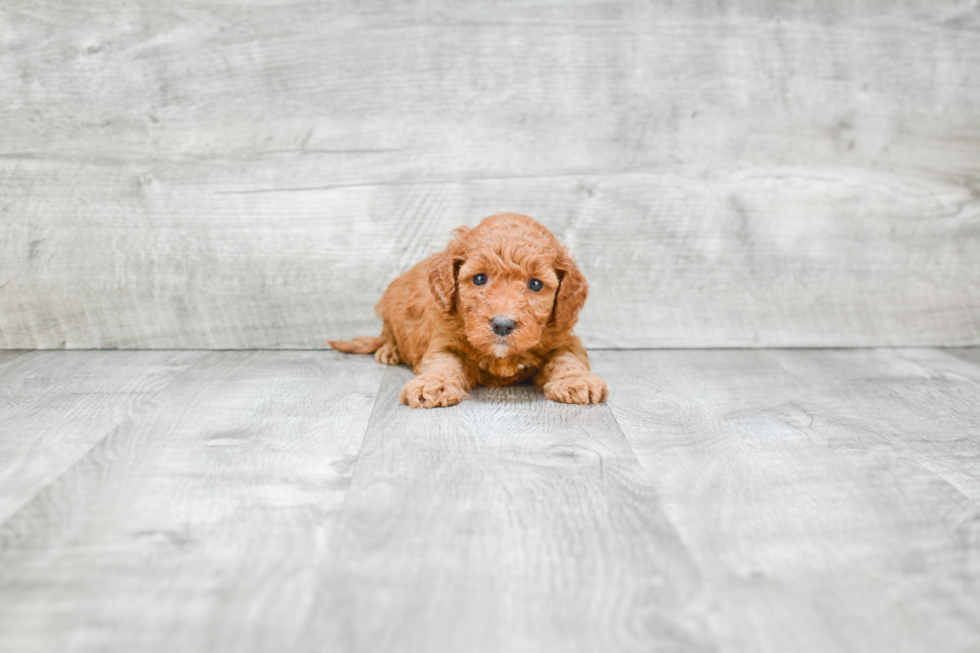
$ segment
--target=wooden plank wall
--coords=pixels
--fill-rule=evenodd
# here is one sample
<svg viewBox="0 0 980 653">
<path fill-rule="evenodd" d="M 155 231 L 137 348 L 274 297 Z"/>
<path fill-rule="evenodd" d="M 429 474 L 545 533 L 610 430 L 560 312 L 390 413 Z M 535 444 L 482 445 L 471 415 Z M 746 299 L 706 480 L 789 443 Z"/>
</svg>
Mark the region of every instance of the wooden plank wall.
<svg viewBox="0 0 980 653">
<path fill-rule="evenodd" d="M 980 345 L 980 17 L 975 2 L 955 0 L 631 2 L 460 2 L 137 0 L 4 0 L 0 19 L 0 348 L 320 348 L 330 338 L 376 333 L 373 304 L 391 278 L 445 243 L 450 229 L 502 210 L 535 215 L 572 247 L 593 288 L 579 331 L 591 347 L 676 347 L 935 345 Z"/>
</svg>

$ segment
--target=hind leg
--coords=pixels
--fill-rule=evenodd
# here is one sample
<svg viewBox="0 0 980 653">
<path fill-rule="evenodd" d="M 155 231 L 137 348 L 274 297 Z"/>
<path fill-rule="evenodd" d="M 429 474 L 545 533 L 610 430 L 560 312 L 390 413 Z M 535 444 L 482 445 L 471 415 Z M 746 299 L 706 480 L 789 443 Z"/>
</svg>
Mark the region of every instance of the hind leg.
<svg viewBox="0 0 980 653">
<path fill-rule="evenodd" d="M 394 340 L 387 340 L 375 353 L 375 358 L 377 362 L 388 365 L 398 365 L 402 360 L 397 345 Z"/>
</svg>

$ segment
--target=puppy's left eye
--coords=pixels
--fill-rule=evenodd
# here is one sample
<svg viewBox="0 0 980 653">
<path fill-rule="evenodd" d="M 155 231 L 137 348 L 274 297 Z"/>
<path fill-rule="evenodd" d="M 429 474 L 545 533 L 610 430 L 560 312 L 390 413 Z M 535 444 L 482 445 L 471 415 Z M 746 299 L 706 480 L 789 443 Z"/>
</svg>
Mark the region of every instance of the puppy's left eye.
<svg viewBox="0 0 980 653">
<path fill-rule="evenodd" d="M 536 279 L 531 279 L 528 284 L 528 286 L 532 291 L 537 292 L 542 289 L 544 284 L 540 280 Z"/>
</svg>

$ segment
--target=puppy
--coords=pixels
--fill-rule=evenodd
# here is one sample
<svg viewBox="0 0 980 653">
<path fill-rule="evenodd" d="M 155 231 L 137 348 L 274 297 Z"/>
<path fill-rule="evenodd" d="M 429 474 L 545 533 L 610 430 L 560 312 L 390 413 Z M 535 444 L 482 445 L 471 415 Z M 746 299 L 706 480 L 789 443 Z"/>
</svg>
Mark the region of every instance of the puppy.
<svg viewBox="0 0 980 653">
<path fill-rule="evenodd" d="M 382 335 L 328 343 L 336 350 L 352 353 L 374 353 L 377 361 L 392 366 L 406 361 L 418 376 L 402 389 L 401 402 L 415 408 L 448 407 L 459 403 L 475 385 L 502 386 L 532 379 L 549 399 L 564 403 L 597 404 L 609 397 L 606 383 L 590 370 L 587 352 L 572 331 L 587 296 L 587 282 L 564 247 L 559 244 L 550 231 L 528 216 L 507 213 L 487 217 L 476 228 L 459 227 L 447 249 L 421 262 L 391 283 L 375 308 L 384 323 Z"/>
</svg>

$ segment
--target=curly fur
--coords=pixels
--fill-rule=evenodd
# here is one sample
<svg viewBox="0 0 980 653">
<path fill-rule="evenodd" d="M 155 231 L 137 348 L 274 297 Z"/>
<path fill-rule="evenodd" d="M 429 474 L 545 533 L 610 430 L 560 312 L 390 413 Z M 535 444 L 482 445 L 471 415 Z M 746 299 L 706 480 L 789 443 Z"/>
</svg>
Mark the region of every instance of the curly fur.
<svg viewBox="0 0 980 653">
<path fill-rule="evenodd" d="M 547 229 L 529 217 L 510 213 L 490 216 L 474 228 L 460 227 L 446 249 L 423 261 L 392 282 L 375 308 L 384 323 L 381 336 L 329 342 L 335 350 L 353 353 L 374 353 L 377 361 L 390 365 L 407 362 L 417 375 L 401 392 L 401 402 L 412 407 L 450 406 L 461 402 L 475 385 L 503 386 L 533 378 L 547 398 L 564 403 L 597 404 L 609 397 L 606 382 L 590 371 L 587 353 L 572 329 L 587 298 L 588 284 L 567 251 Z M 494 334 L 489 320 L 503 315 L 518 325 L 508 336 Z M 537 293 L 527 286 L 532 277 L 545 285 Z M 487 274 L 487 282 L 479 287 L 472 281 L 477 274 Z"/>
</svg>

